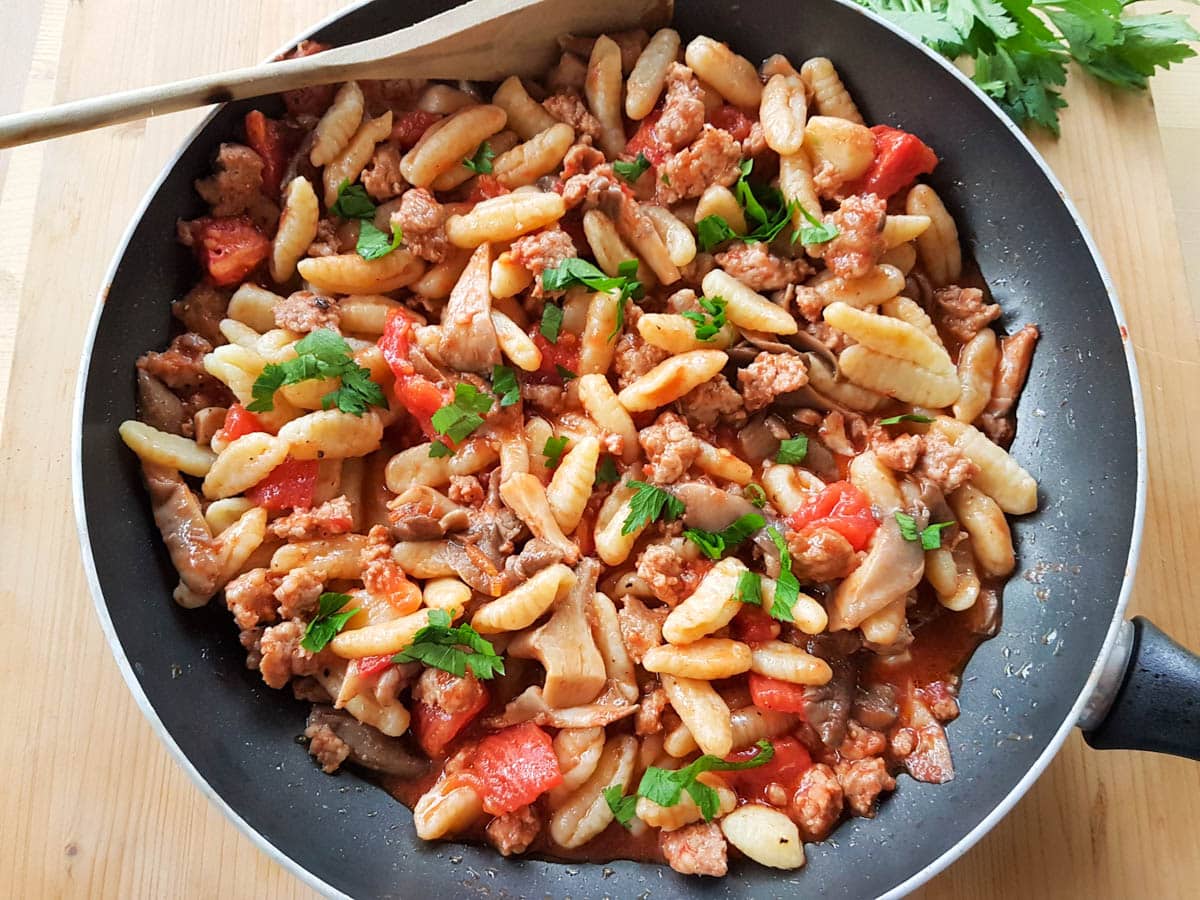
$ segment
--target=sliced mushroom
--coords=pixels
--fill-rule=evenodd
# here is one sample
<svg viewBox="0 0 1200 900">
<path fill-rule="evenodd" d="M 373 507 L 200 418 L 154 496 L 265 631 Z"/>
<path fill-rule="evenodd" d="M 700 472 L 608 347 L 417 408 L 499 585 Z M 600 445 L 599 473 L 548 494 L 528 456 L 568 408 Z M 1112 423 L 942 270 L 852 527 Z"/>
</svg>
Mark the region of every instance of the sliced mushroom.
<svg viewBox="0 0 1200 900">
<path fill-rule="evenodd" d="M 909 726 L 916 734 L 916 747 L 903 761 L 904 767 L 916 781 L 939 784 L 954 780 L 954 771 L 951 754 L 943 725 L 936 720 L 927 706 L 919 697 L 913 695 L 910 699 L 910 708 L 908 718 Z"/>
<path fill-rule="evenodd" d="M 451 293 L 442 319 L 438 355 L 450 367 L 461 372 L 491 372 L 493 366 L 500 363 L 500 356 L 498 340 L 490 318 L 491 310 L 490 277 L 491 262 L 490 244 L 485 242 L 474 253 Z"/>
<path fill-rule="evenodd" d="M 484 720 L 485 728 L 498 729 L 529 721 L 539 725 L 557 728 L 579 728 L 602 727 L 634 714 L 639 708 L 639 704 L 592 704 L 563 709 L 551 708 L 544 699 L 542 688 L 535 685 L 528 688 L 519 696 L 507 704 L 503 714 Z"/>
<path fill-rule="evenodd" d="M 605 663 L 593 637 L 590 621 L 600 563 L 593 559 L 584 559 L 575 569 L 576 583 L 555 606 L 548 622 L 540 627 L 520 633 L 509 644 L 508 653 L 513 656 L 539 659 L 546 671 L 542 695 L 548 707 L 561 709 L 586 704 L 595 699 L 604 687 L 607 678 Z"/>
<path fill-rule="evenodd" d="M 211 532 L 205 520 L 198 500 L 177 469 L 143 462 L 143 473 L 150 496 L 153 515 L 171 559 L 184 586 L 197 595 L 209 597 L 216 591 L 220 577 L 220 567 Z"/>
<path fill-rule="evenodd" d="M 561 551 L 565 562 L 572 564 L 579 559 L 579 548 L 565 536 L 550 510 L 545 488 L 535 475 L 520 472 L 506 480 L 500 487 L 500 493 L 505 503 L 519 517 L 535 536 L 553 544 Z"/>
<path fill-rule="evenodd" d="M 738 433 L 738 442 L 744 458 L 755 464 L 759 464 L 768 459 L 774 459 L 778 451 L 781 441 L 792 436 L 783 421 L 776 416 L 759 413 L 752 417 Z"/>
<path fill-rule="evenodd" d="M 919 541 L 907 541 L 902 536 L 894 516 L 886 515 L 877 531 L 870 549 L 860 566 L 838 585 L 829 602 L 829 630 L 834 631 L 856 628 L 866 619 L 896 601 L 904 598 L 919 582 L 924 570 L 924 554 Z"/>
<path fill-rule="evenodd" d="M 803 717 L 817 732 L 824 744 L 831 749 L 839 747 L 844 738 L 857 688 L 858 668 L 855 652 L 862 644 L 856 635 L 825 634 L 807 637 L 793 633 L 793 642 L 802 644 L 808 652 L 826 661 L 832 670 L 833 678 L 822 686 L 806 686 Z M 795 640 L 802 637 L 804 641 Z"/>
<path fill-rule="evenodd" d="M 398 541 L 415 540 L 431 540 L 443 537 L 448 533 L 466 529 L 470 523 L 469 511 L 435 489 L 425 485 L 414 485 L 406 490 L 389 505 L 389 517 L 393 523 L 390 529 L 393 539 Z"/>
<path fill-rule="evenodd" d="M 824 356 L 812 352 L 804 354 L 809 370 L 810 384 L 815 391 L 828 400 L 854 411 L 865 412 L 874 412 L 889 399 L 880 394 L 854 384 L 841 377 L 835 360 L 828 359 Z"/>
<path fill-rule="evenodd" d="M 142 369 L 137 369 L 138 408 L 140 419 L 158 430 L 181 435 L 185 414 L 183 402 L 160 380 Z"/>
<path fill-rule="evenodd" d="M 403 740 L 386 736 L 373 727 L 362 723 L 346 712 L 322 705 L 315 705 L 309 715 L 307 725 L 312 726 L 328 726 L 350 750 L 349 759 L 367 769 L 413 779 L 422 775 L 429 769 L 429 761 L 420 758 L 408 750 Z"/>
<path fill-rule="evenodd" d="M 748 514 L 761 512 L 746 499 L 732 494 L 718 488 L 699 482 L 689 482 L 676 485 L 671 489 L 674 495 L 686 505 L 683 520 L 684 524 L 690 527 L 710 531 L 720 531 L 742 516 Z"/>
<path fill-rule="evenodd" d="M 446 542 L 442 557 L 448 566 L 467 584 L 474 590 L 492 597 L 497 597 L 504 593 L 506 582 L 503 573 L 483 551 L 474 544 L 451 540 Z"/>
</svg>

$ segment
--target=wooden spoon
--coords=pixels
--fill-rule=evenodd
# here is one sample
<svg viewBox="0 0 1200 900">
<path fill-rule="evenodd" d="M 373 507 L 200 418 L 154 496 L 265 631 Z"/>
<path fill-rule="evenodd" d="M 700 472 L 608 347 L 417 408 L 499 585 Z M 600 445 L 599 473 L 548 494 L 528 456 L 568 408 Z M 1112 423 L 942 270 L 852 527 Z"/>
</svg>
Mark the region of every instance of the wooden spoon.
<svg viewBox="0 0 1200 900">
<path fill-rule="evenodd" d="M 511 75 L 532 75 L 548 68 L 558 57 L 557 37 L 564 34 L 598 34 L 606 30 L 659 27 L 670 21 L 673 0 L 474 0 L 412 26 L 379 37 L 302 58 L 262 64 L 248 68 L 58 105 L 50 108 L 0 117 L 0 149 L 150 116 L 305 87 L 357 79 L 436 78 L 490 81 Z"/>
</svg>

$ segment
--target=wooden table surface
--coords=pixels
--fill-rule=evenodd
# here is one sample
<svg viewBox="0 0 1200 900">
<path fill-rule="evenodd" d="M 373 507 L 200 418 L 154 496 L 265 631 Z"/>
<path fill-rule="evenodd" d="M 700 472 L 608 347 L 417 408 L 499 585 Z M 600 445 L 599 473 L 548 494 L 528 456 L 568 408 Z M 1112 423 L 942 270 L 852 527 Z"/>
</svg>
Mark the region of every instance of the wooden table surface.
<svg viewBox="0 0 1200 900">
<path fill-rule="evenodd" d="M 164 751 L 127 692 L 98 627 L 79 560 L 71 505 L 69 450 L 73 393 L 80 352 L 98 285 L 136 204 L 200 112 L 138 122 L 0 155 L 0 462 L 0 604 L 8 622 L 0 679 L 12 691 L 0 742 L 0 782 L 4 783 L 0 867 L 10 897 L 159 897 L 288 898 L 313 896 L 307 888 L 260 852 L 210 805 Z M 1153 101 L 1073 79 L 1062 139 L 1037 141 L 1093 230 L 1126 308 L 1146 399 L 1150 442 L 1150 488 L 1143 558 L 1131 612 L 1148 614 L 1179 640 L 1200 648 L 1200 453 L 1200 237 L 1200 62 L 1193 60 L 1156 81 Z M 1148 754 L 1090 752 L 1076 734 L 1014 812 L 920 896 L 936 898 L 1196 896 L 1200 870 L 1200 765 Z M 340 6 L 335 0 L 6 0 L 0 79 L 0 113 L 237 66 L 262 58 L 297 31 Z"/>
</svg>

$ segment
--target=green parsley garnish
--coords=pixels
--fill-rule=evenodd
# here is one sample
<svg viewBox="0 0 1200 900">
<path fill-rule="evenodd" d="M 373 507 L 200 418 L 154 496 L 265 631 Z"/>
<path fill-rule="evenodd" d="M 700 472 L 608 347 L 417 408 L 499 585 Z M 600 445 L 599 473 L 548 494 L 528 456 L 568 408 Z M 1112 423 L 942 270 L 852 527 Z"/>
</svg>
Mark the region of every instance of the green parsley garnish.
<svg viewBox="0 0 1200 900">
<path fill-rule="evenodd" d="M 371 199 L 362 185 L 349 183 L 348 179 L 344 179 L 339 186 L 337 199 L 329 211 L 333 214 L 346 219 L 361 218 L 373 218 L 377 209 L 376 205 Z"/>
<path fill-rule="evenodd" d="M 516 404 L 520 398 L 519 384 L 516 379 L 515 372 L 511 367 L 500 365 L 494 365 L 492 376 L 492 392 L 499 398 L 502 409 Z"/>
<path fill-rule="evenodd" d="M 687 792 L 699 808 L 704 819 L 710 822 L 719 812 L 719 797 L 715 789 L 697 780 L 697 776 L 707 771 L 738 771 L 757 768 L 766 765 L 774 756 L 774 747 L 768 740 L 759 740 L 756 745 L 759 751 L 752 757 L 741 762 L 729 762 L 717 756 L 704 754 L 687 766 L 677 770 L 668 770 L 653 766 L 646 769 L 636 794 L 664 807 L 670 807 L 680 803 L 683 791 Z"/>
<path fill-rule="evenodd" d="M 422 662 L 427 666 L 444 670 L 463 678 L 468 668 L 479 679 L 488 680 L 505 673 L 503 658 L 495 652 L 494 646 L 467 623 L 451 628 L 451 617 L 448 611 L 441 609 L 429 609 L 428 624 L 417 631 L 411 644 L 392 658 L 394 663 Z"/>
<path fill-rule="evenodd" d="M 429 458 L 441 458 L 451 456 L 454 452 L 450 447 L 440 440 L 434 440 L 431 444 L 428 454 Z"/>
<path fill-rule="evenodd" d="M 603 790 L 603 796 L 618 823 L 628 828 L 632 820 L 635 816 L 637 795 L 623 796 L 623 787 L 619 784 L 613 784 Z"/>
<path fill-rule="evenodd" d="M 663 172 L 660 178 L 661 182 L 669 187 L 671 184 L 669 173 Z"/>
<path fill-rule="evenodd" d="M 630 511 L 621 529 L 622 536 L 630 534 L 661 518 L 665 521 L 673 521 L 685 512 L 685 504 L 673 495 L 654 485 L 634 480 L 630 480 L 625 483 L 636 490 L 630 501 Z"/>
<path fill-rule="evenodd" d="M 692 528 L 684 530 L 683 535 L 697 545 L 703 553 L 711 559 L 718 560 L 729 550 L 763 527 L 765 523 L 764 517 L 754 512 L 740 517 L 720 532 L 713 532 Z"/>
<path fill-rule="evenodd" d="M 617 160 L 612 165 L 613 172 L 630 184 L 634 184 L 646 170 L 652 165 L 641 151 L 634 160 L 629 162 Z"/>
<path fill-rule="evenodd" d="M 793 609 L 799 597 L 799 584 L 796 576 L 792 573 L 790 553 L 785 540 L 774 527 L 767 527 L 767 533 L 781 555 L 781 568 L 776 584 L 774 599 L 769 613 L 772 617 L 785 622 L 794 622 Z"/>
<path fill-rule="evenodd" d="M 735 186 L 735 195 L 743 207 L 750 231 L 739 239 L 747 243 L 771 243 L 792 220 L 794 210 L 798 207 L 797 201 L 786 202 L 778 189 L 769 187 L 753 188 L 748 180 L 753 167 L 753 160 L 744 160 L 740 166 L 741 174 Z"/>
<path fill-rule="evenodd" d="M 801 213 L 810 224 L 801 228 L 799 232 L 799 240 L 807 245 L 824 243 L 838 236 L 840 232 L 836 225 L 832 223 L 826 223 L 816 217 L 805 208 L 800 207 Z"/>
<path fill-rule="evenodd" d="M 644 292 L 643 286 L 636 278 L 638 265 L 636 260 L 627 260 L 619 263 L 617 276 L 608 276 L 593 264 L 577 257 L 565 259 L 559 267 L 545 269 L 542 275 L 543 289 L 548 292 L 559 292 L 576 285 L 583 285 L 594 291 L 607 291 L 618 290 L 619 316 L 623 313 L 624 302 L 629 298 L 640 299 Z M 609 339 L 615 336 L 616 331 Z"/>
<path fill-rule="evenodd" d="M 723 297 L 715 296 L 713 297 L 699 297 L 698 302 L 704 312 L 689 310 L 682 313 L 683 317 L 694 323 L 695 337 L 702 341 L 712 341 L 726 324 L 726 308 L 727 302 Z"/>
<path fill-rule="evenodd" d="M 352 599 L 348 594 L 325 592 L 318 597 L 318 613 L 308 625 L 301 643 L 302 647 L 312 653 L 319 653 L 343 629 L 348 621 L 358 612 L 358 608 L 341 611 Z"/>
<path fill-rule="evenodd" d="M 496 155 L 490 146 L 489 142 L 483 141 L 473 156 L 463 160 L 463 165 L 470 170 L 478 174 L 490 174 L 494 171 L 492 161 Z"/>
<path fill-rule="evenodd" d="M 751 482 L 743 487 L 743 496 L 755 507 L 761 509 L 765 507 L 767 499 L 764 489 L 758 484 Z"/>
<path fill-rule="evenodd" d="M 1130 4 L 1121 0 L 924 0 L 918 4 L 905 0 L 857 0 L 861 4 L 881 14 L 949 58 L 964 56 L 974 59 L 973 81 L 1019 124 L 1033 122 L 1056 134 L 1059 130 L 1058 110 L 1067 105 L 1059 90 L 1066 82 L 1069 61 L 1099 79 L 1126 89 L 1144 89 L 1157 67 L 1166 68 L 1196 54 L 1187 44 L 1200 38 L 1184 16 L 1171 14 L 1129 15 Z"/>
<path fill-rule="evenodd" d="M 597 469 L 594 481 L 594 487 L 606 484 L 610 484 L 618 482 L 620 478 L 620 474 L 612 457 L 605 455 L 600 460 Z"/>
<path fill-rule="evenodd" d="M 555 364 L 556 371 L 560 378 L 566 383 L 579 377 L 577 373 L 573 372 L 560 364 Z"/>
<path fill-rule="evenodd" d="M 745 570 L 739 576 L 735 592 L 735 599 L 744 604 L 762 607 L 762 580 L 759 574 Z"/>
<path fill-rule="evenodd" d="M 552 436 L 546 440 L 542 453 L 546 460 L 546 467 L 552 470 L 556 468 L 569 442 L 569 438 L 565 436 Z"/>
<path fill-rule="evenodd" d="M 403 236 L 402 229 L 397 225 L 392 224 L 392 233 L 390 239 L 386 233 L 380 230 L 368 219 L 361 219 L 358 240 L 356 246 L 356 251 L 360 257 L 368 261 L 378 259 L 389 254 L 398 248 L 403 243 Z"/>
<path fill-rule="evenodd" d="M 935 550 L 941 547 L 942 537 L 941 532 L 946 528 L 956 524 L 952 521 L 931 524 L 922 529 L 918 529 L 916 521 L 912 516 L 897 510 L 894 514 L 903 540 L 913 542 L 920 541 L 923 550 Z"/>
<path fill-rule="evenodd" d="M 556 344 L 560 333 L 563 319 L 563 309 L 552 302 L 547 301 L 544 305 L 539 331 L 551 344 Z"/>
<path fill-rule="evenodd" d="M 696 222 L 697 234 L 702 252 L 707 252 L 724 241 L 737 239 L 738 235 L 721 215 L 711 214 Z"/>
<path fill-rule="evenodd" d="M 455 396 L 453 402 L 437 410 L 430 418 L 436 434 L 448 436 L 457 445 L 484 423 L 482 415 L 490 410 L 493 402 L 492 398 L 480 392 L 471 384 L 461 382 L 455 386 Z"/>
<path fill-rule="evenodd" d="M 370 370 L 358 365 L 352 356 L 350 347 L 340 335 L 328 329 L 317 329 L 295 344 L 296 358 L 277 364 L 267 364 L 252 386 L 253 401 L 245 407 L 252 412 L 267 412 L 274 409 L 274 393 L 284 386 L 316 379 L 340 378 L 340 386 L 322 398 L 322 409 L 335 408 L 361 417 L 369 406 L 388 408 L 387 400 L 381 387 L 370 379 Z"/>
<path fill-rule="evenodd" d="M 793 438 L 784 439 L 781 443 L 776 456 L 776 462 L 780 464 L 800 464 L 806 457 L 808 446 L 808 437 L 804 435 L 799 435 Z"/>
<path fill-rule="evenodd" d="M 881 419 L 877 423 L 881 425 L 893 425 L 902 422 L 911 422 L 925 424 L 933 423 L 934 419 L 918 414 L 904 414 Z"/>
</svg>

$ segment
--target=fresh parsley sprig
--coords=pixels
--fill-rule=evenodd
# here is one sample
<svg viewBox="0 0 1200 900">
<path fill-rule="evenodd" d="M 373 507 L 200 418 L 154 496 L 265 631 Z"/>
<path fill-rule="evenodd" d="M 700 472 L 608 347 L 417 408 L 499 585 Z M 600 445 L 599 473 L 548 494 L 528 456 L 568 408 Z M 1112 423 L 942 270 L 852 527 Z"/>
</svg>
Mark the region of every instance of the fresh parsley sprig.
<svg viewBox="0 0 1200 900">
<path fill-rule="evenodd" d="M 755 512 L 741 516 L 720 532 L 713 532 L 695 528 L 684 529 L 683 536 L 696 544 L 705 555 L 714 560 L 719 560 L 731 549 L 745 540 L 765 525 L 765 518 Z"/>
<path fill-rule="evenodd" d="M 318 613 L 308 625 L 300 646 L 312 653 L 319 653 L 344 628 L 346 624 L 359 610 L 355 608 L 343 610 L 353 599 L 344 593 L 323 592 L 318 599 Z"/>
<path fill-rule="evenodd" d="M 617 468 L 614 459 L 610 456 L 606 455 L 601 458 L 597 468 L 593 486 L 595 487 L 606 484 L 614 484 L 620 480 L 620 474 Z"/>
<path fill-rule="evenodd" d="M 762 580 L 759 574 L 749 571 L 743 571 L 739 576 L 735 591 L 735 599 L 744 604 L 762 607 Z"/>
<path fill-rule="evenodd" d="M 488 141 L 484 141 L 479 146 L 475 154 L 463 160 L 463 165 L 468 169 L 478 174 L 491 174 L 493 170 L 493 160 L 497 154 L 492 149 Z"/>
<path fill-rule="evenodd" d="M 1067 105 L 1060 92 L 1066 82 L 1068 62 L 1073 61 L 1092 76 L 1124 89 L 1144 89 L 1155 71 L 1196 55 L 1189 43 L 1200 39 L 1183 15 L 1172 14 L 1128 15 L 1129 0 L 856 0 L 861 4 L 886 17 L 950 59 L 966 56 L 974 61 L 973 81 L 1019 124 L 1036 123 L 1055 134 L 1059 133 L 1059 110 Z"/>
<path fill-rule="evenodd" d="M 539 330 L 543 337 L 552 344 L 556 344 L 560 333 L 564 315 L 563 308 L 547 300 L 543 307 Z"/>
<path fill-rule="evenodd" d="M 447 437 L 456 444 L 462 442 L 484 422 L 482 414 L 487 413 L 492 407 L 493 399 L 481 392 L 473 385 L 461 381 L 455 387 L 455 399 L 432 414 L 431 423 L 436 433 Z"/>
<path fill-rule="evenodd" d="M 941 531 L 957 523 L 950 521 L 931 524 L 920 530 L 914 517 L 901 511 L 895 511 L 894 516 L 903 539 L 912 542 L 920 541 L 923 550 L 935 550 L 941 548 L 942 538 Z"/>
<path fill-rule="evenodd" d="M 556 469 L 569 442 L 569 438 L 565 436 L 552 436 L 546 440 L 542 452 L 545 459 L 546 468 L 552 470 Z"/>
<path fill-rule="evenodd" d="M 683 317 L 694 323 L 695 336 L 698 340 L 708 342 L 714 340 L 720 331 L 727 324 L 726 313 L 727 301 L 720 296 L 697 298 L 703 312 L 688 310 L 682 313 Z"/>
<path fill-rule="evenodd" d="M 831 240 L 840 234 L 839 228 L 831 222 L 827 223 L 818 218 L 804 207 L 799 207 L 800 211 L 809 224 L 800 228 L 799 239 L 805 245 L 821 244 Z"/>
<path fill-rule="evenodd" d="M 717 756 L 705 754 L 686 766 L 676 770 L 668 770 L 653 766 L 647 767 L 634 796 L 623 797 L 620 784 L 612 785 L 603 792 L 606 802 L 620 823 L 627 826 L 635 815 L 637 797 L 643 797 L 662 807 L 673 807 L 681 801 L 685 791 L 697 805 L 705 821 L 710 821 L 720 812 L 720 800 L 717 790 L 697 779 L 700 774 L 711 771 L 740 771 L 762 767 L 773 759 L 775 751 L 771 741 L 759 740 L 756 745 L 758 753 L 746 760 L 731 762 Z"/>
<path fill-rule="evenodd" d="M 902 422 L 910 422 L 924 424 L 932 423 L 934 419 L 929 417 L 917 414 L 903 414 L 878 420 L 878 425 L 891 425 L 898 424 Z"/>
<path fill-rule="evenodd" d="M 776 462 L 780 464 L 789 464 L 793 465 L 802 463 L 806 457 L 808 446 L 808 437 L 804 434 L 782 440 L 776 455 Z"/>
<path fill-rule="evenodd" d="M 740 175 L 734 187 L 735 196 L 742 207 L 747 221 L 748 231 L 745 235 L 738 235 L 724 218 L 715 214 L 707 216 L 697 223 L 697 234 L 702 250 L 707 252 L 720 243 L 729 240 L 738 240 L 748 243 L 770 243 L 788 226 L 798 205 L 795 201 L 786 202 L 781 192 L 776 188 L 752 185 L 749 178 L 753 168 L 753 160 L 744 160 L 739 165 Z"/>
<path fill-rule="evenodd" d="M 777 529 L 772 526 L 767 528 L 767 533 L 779 552 L 781 559 L 780 575 L 777 579 L 773 602 L 768 614 L 781 621 L 794 622 L 793 609 L 799 597 L 799 583 L 791 568 L 792 562 L 786 542 Z"/>
<path fill-rule="evenodd" d="M 337 200 L 330 208 L 330 212 L 343 218 L 359 220 L 359 234 L 355 251 L 365 260 L 378 259 L 391 253 L 403 243 L 403 232 L 399 226 L 393 225 L 391 236 L 378 228 L 372 223 L 378 209 L 361 184 L 351 184 L 345 178 L 339 186 Z"/>
<path fill-rule="evenodd" d="M 637 278 L 638 264 L 636 260 L 625 260 L 618 265 L 618 275 L 608 276 L 593 264 L 576 256 L 565 260 L 557 267 L 544 270 L 542 276 L 542 287 L 547 292 L 558 292 L 577 285 L 583 285 L 594 291 L 618 291 L 617 317 L 615 327 L 607 339 L 611 341 L 619 334 L 624 325 L 625 305 L 628 299 L 640 299 L 644 293 L 644 286 Z M 546 332 L 546 321 L 544 312 L 542 327 L 543 335 L 553 343 L 557 340 L 557 328 L 552 339 Z M 561 308 L 558 317 L 558 325 L 561 326 Z"/>
<path fill-rule="evenodd" d="M 685 504 L 673 495 L 654 485 L 634 480 L 628 480 L 627 486 L 634 488 L 635 492 L 630 501 L 630 511 L 622 526 L 621 535 L 628 535 L 661 518 L 665 521 L 672 521 L 685 513 Z"/>
<path fill-rule="evenodd" d="M 514 371 L 511 367 L 497 364 L 493 367 L 492 380 L 492 391 L 499 399 L 501 408 L 505 408 L 516 404 L 520 399 L 520 387 Z"/>
<path fill-rule="evenodd" d="M 274 393 L 284 386 L 317 379 L 340 378 L 340 386 L 322 398 L 322 408 L 327 409 L 335 408 L 361 417 L 369 406 L 388 407 L 387 400 L 381 387 L 370 379 L 370 370 L 358 365 L 352 356 L 350 347 L 340 335 L 328 329 L 317 329 L 295 344 L 296 357 L 281 363 L 267 364 L 252 386 L 252 402 L 245 407 L 252 412 L 267 412 L 274 409 Z"/>
<path fill-rule="evenodd" d="M 503 658 L 495 652 L 494 646 L 467 623 L 451 628 L 451 617 L 448 611 L 440 609 L 429 609 L 428 624 L 417 631 L 411 644 L 392 658 L 395 663 L 421 662 L 427 666 L 444 670 L 462 678 L 468 669 L 479 679 L 488 680 L 505 673 Z"/>
<path fill-rule="evenodd" d="M 339 186 L 337 199 L 329 211 L 333 214 L 346 219 L 363 218 L 373 218 L 377 212 L 377 207 L 361 184 L 351 184 L 348 179 L 344 179 Z"/>
<path fill-rule="evenodd" d="M 639 152 L 636 158 L 632 161 L 617 160 L 612 165 L 614 173 L 630 184 L 634 184 L 651 165 L 650 161 L 646 158 L 643 152 Z"/>
</svg>

